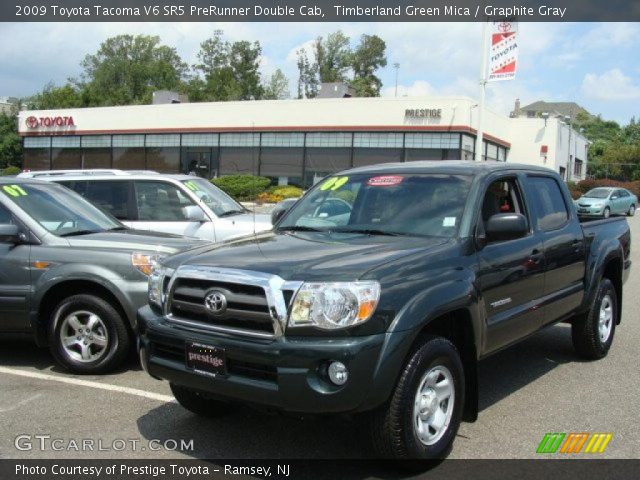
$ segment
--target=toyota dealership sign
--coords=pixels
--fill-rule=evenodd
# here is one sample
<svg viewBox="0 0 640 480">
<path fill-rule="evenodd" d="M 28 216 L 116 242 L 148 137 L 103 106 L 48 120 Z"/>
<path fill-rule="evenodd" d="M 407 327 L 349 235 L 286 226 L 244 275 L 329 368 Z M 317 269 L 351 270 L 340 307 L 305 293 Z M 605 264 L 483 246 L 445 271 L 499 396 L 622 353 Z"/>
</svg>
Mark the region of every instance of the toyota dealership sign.
<svg viewBox="0 0 640 480">
<path fill-rule="evenodd" d="M 50 129 L 62 127 L 75 127 L 75 123 L 72 116 L 48 116 L 44 117 L 28 116 L 25 121 L 26 125 L 29 129 L 44 128 Z"/>
</svg>

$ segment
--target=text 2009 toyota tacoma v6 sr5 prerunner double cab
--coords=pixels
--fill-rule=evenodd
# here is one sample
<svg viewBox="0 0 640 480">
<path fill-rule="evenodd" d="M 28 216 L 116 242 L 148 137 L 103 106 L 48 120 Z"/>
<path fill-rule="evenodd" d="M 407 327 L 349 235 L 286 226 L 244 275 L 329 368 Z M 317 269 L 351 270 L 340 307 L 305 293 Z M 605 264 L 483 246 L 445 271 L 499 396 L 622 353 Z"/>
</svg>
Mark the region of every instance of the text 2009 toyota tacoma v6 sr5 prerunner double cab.
<svg viewBox="0 0 640 480">
<path fill-rule="evenodd" d="M 568 191 L 558 175 L 546 169 L 500 163 L 444 162 L 410 162 L 352 169 L 323 180 L 278 219 L 272 232 L 172 256 L 156 267 L 150 278 L 150 306 L 139 310 L 140 352 L 143 366 L 152 376 L 169 380 L 175 397 L 185 408 L 202 415 L 222 415 L 233 402 L 253 403 L 291 412 L 368 414 L 374 446 L 382 457 L 433 459 L 447 455 L 461 420 L 476 420 L 478 397 L 476 366 L 479 360 L 556 322 L 570 321 L 576 353 L 594 360 L 608 354 L 619 319 L 623 285 L 630 271 L 630 230 L 624 217 L 580 224 Z"/>
</svg>

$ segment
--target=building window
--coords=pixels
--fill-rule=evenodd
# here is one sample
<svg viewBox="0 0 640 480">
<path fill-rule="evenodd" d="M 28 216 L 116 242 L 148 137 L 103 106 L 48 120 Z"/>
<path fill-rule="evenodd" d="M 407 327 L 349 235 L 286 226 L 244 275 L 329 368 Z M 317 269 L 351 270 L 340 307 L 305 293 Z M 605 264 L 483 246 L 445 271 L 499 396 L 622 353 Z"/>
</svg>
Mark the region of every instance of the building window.
<svg viewBox="0 0 640 480">
<path fill-rule="evenodd" d="M 354 167 L 378 164 L 383 163 L 399 162 L 402 161 L 402 148 L 355 148 L 353 154 L 353 165 Z"/>
<path fill-rule="evenodd" d="M 258 147 L 260 144 L 260 133 L 226 133 L 220 135 L 220 147 Z"/>
<path fill-rule="evenodd" d="M 302 174 L 303 148 L 289 147 L 266 147 L 262 146 L 260 154 L 260 175 L 271 178 L 273 184 L 302 186 Z"/>
<path fill-rule="evenodd" d="M 461 160 L 474 160 L 475 142 L 475 138 L 469 135 L 462 134 L 461 139 Z"/>
<path fill-rule="evenodd" d="M 52 140 L 51 161 L 52 169 L 82 169 L 82 152 L 80 148 L 80 136 L 62 136 L 60 137 L 53 137 Z"/>
<path fill-rule="evenodd" d="M 460 149 L 460 134 L 456 133 L 437 133 L 426 132 L 422 133 L 405 133 L 405 148 L 412 149 Z"/>
<path fill-rule="evenodd" d="M 574 175 L 579 177 L 582 176 L 583 165 L 583 161 L 581 160 L 576 159 L 574 165 Z"/>
<path fill-rule="evenodd" d="M 309 188 L 327 175 L 350 168 L 351 162 L 351 148 L 313 147 L 308 147 L 305 149 L 304 188 Z M 311 134 L 307 134 L 308 141 Z"/>
<path fill-rule="evenodd" d="M 306 147 L 352 147 L 353 133 L 337 132 L 314 132 L 312 133 L 307 133 L 306 138 Z"/>
<path fill-rule="evenodd" d="M 50 155 L 51 137 L 25 137 L 23 143 L 23 168 L 27 170 L 46 170 L 50 169 Z"/>
<path fill-rule="evenodd" d="M 217 147 L 219 140 L 219 134 L 182 134 L 182 146 L 191 147 Z"/>
<path fill-rule="evenodd" d="M 406 148 L 405 151 L 405 156 L 404 160 L 408 162 L 411 161 L 419 161 L 442 160 L 448 159 L 448 150 L 439 149 L 415 148 Z M 453 158 L 458 157 L 454 153 Z M 457 149 L 455 152 L 457 153 Z"/>
<path fill-rule="evenodd" d="M 304 147 L 304 133 L 262 133 L 260 143 L 262 147 Z"/>
<path fill-rule="evenodd" d="M 220 147 L 219 160 L 219 165 L 220 175 L 241 174 L 258 174 L 258 163 L 259 147 Z"/>
<path fill-rule="evenodd" d="M 111 168 L 111 136 L 107 135 L 98 135 L 94 136 L 85 136 L 81 137 L 82 157 L 82 168 L 86 169 L 101 168 Z"/>
<path fill-rule="evenodd" d="M 113 135 L 113 168 L 129 170 L 127 169 L 142 170 L 146 169 L 145 162 L 144 135 Z"/>
<path fill-rule="evenodd" d="M 491 161 L 497 161 L 498 159 L 498 146 L 494 144 L 490 143 L 487 143 L 486 148 L 486 160 Z"/>
<path fill-rule="evenodd" d="M 180 135 L 173 134 L 167 135 L 146 135 L 145 143 L 146 147 L 146 168 L 152 170 L 163 172 L 175 172 L 179 171 L 180 159 Z"/>
<path fill-rule="evenodd" d="M 353 144 L 355 148 L 363 147 L 364 148 L 403 148 L 403 133 L 354 133 Z"/>
</svg>

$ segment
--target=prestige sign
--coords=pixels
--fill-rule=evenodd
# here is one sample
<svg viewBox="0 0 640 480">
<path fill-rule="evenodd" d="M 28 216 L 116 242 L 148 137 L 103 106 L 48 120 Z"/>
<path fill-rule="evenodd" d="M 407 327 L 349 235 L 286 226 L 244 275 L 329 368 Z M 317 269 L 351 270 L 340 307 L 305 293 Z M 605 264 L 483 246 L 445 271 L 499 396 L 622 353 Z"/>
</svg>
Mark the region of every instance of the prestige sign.
<svg viewBox="0 0 640 480">
<path fill-rule="evenodd" d="M 25 121 L 27 127 L 31 129 L 39 128 L 40 127 L 45 128 L 68 127 L 75 127 L 75 123 L 72 116 L 54 116 L 42 117 L 28 116 Z"/>
<path fill-rule="evenodd" d="M 405 117 L 410 118 L 442 118 L 442 109 L 422 108 L 416 109 L 405 109 Z"/>
</svg>

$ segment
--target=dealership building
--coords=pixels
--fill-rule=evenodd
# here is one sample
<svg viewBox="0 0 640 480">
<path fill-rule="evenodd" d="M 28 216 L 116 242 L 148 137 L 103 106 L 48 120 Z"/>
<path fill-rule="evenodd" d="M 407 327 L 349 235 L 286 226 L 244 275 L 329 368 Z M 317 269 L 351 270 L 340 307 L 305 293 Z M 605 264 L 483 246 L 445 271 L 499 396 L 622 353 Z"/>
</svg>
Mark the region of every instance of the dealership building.
<svg viewBox="0 0 640 480">
<path fill-rule="evenodd" d="M 187 103 L 32 111 L 22 111 L 19 115 L 19 133 L 23 138 L 24 168 L 28 170 L 110 168 L 195 173 L 209 177 L 240 173 L 257 174 L 271 178 L 277 183 L 307 187 L 327 174 L 353 167 L 382 163 L 427 160 L 473 159 L 478 118 L 478 102 L 462 97 L 332 98 L 204 103 Z M 584 137 L 558 118 L 511 118 L 486 108 L 483 116 L 484 136 L 482 159 L 546 166 L 560 173 L 568 180 L 579 180 L 585 177 L 588 143 Z"/>
</svg>

